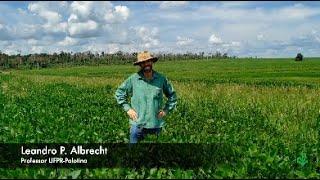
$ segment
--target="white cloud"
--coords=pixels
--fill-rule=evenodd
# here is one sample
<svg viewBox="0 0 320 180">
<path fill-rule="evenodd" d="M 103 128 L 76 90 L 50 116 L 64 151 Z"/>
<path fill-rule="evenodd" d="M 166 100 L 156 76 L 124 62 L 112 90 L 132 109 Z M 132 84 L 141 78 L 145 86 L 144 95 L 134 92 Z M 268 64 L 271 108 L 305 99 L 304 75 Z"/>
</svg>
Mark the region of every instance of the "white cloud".
<svg viewBox="0 0 320 180">
<path fill-rule="evenodd" d="M 134 28 L 137 36 L 138 38 L 138 45 L 139 43 L 142 47 L 149 48 L 154 47 L 159 45 L 158 35 L 159 31 L 157 27 L 153 27 L 152 29 L 146 28 L 148 27 L 140 26 L 142 27 L 138 27 Z"/>
<path fill-rule="evenodd" d="M 88 44 L 88 38 L 101 36 L 100 37 L 106 45 L 111 42 L 127 43 L 127 26 L 124 24 L 130 16 L 130 9 L 126 6 L 113 6 L 113 4 L 109 2 L 87 2 L 83 1 L 79 2 L 38 2 L 30 2 L 26 10 L 19 8 L 16 9 L 17 13 L 9 16 L 8 19 L 13 17 L 15 18 L 11 25 L 7 25 L 1 22 L 2 18 L 0 13 L 0 40 L 12 40 L 19 42 L 19 46 L 24 47 L 24 53 L 37 52 L 44 50 L 52 51 L 57 50 L 65 50 L 73 48 L 71 47 L 82 45 Z M 146 46 L 153 46 L 159 44 L 158 39 L 150 39 L 148 40 L 143 39 Z M 105 19 L 106 14 L 111 14 L 112 19 Z M 20 47 L 16 46 L 11 46 L 12 49 L 18 49 Z M 91 47 L 96 46 L 93 42 Z M 13 54 L 14 50 L 9 51 Z M 13 7 L 10 11 L 14 11 Z M 1 45 L 3 48 L 3 43 Z"/>
<path fill-rule="evenodd" d="M 320 43 L 320 35 L 318 31 L 314 29 L 311 30 L 311 36 L 310 34 L 311 38 L 313 38 L 318 42 Z"/>
<path fill-rule="evenodd" d="M 84 22 L 89 20 L 93 20 L 100 23 L 120 23 L 126 21 L 130 15 L 130 11 L 128 7 L 126 6 L 117 6 L 113 7 L 113 5 L 109 2 L 105 1 L 101 2 L 83 1 L 74 1 L 71 5 L 71 16 L 69 17 L 70 21 L 72 19 L 76 21 Z"/>
<path fill-rule="evenodd" d="M 41 39 L 43 34 L 43 31 L 41 27 L 40 27 L 36 24 L 18 24 L 10 29 L 11 33 L 18 39 Z"/>
<path fill-rule="evenodd" d="M 18 54 L 19 53 L 16 49 L 18 48 L 13 44 L 9 44 L 11 45 L 7 45 L 5 48 L 4 47 L 2 51 L 1 49 L 2 52 L 8 54 L 9 55 Z"/>
<path fill-rule="evenodd" d="M 99 24 L 96 22 L 92 20 L 88 20 L 87 22 L 69 22 L 68 27 L 68 31 L 71 37 L 81 37 L 83 38 L 88 37 L 92 37 L 99 36 L 100 35 L 98 27 L 99 27 Z"/>
<path fill-rule="evenodd" d="M 0 40 L 9 40 L 13 39 L 12 34 L 11 36 L 10 30 L 5 24 L 1 24 L 0 22 Z"/>
<path fill-rule="evenodd" d="M 249 1 L 225 1 L 220 3 L 222 3 L 222 6 L 227 7 L 241 7 L 246 6 L 251 4 L 249 3 L 253 3 Z"/>
<path fill-rule="evenodd" d="M 48 22 L 56 23 L 60 21 L 61 17 L 61 15 L 57 12 L 50 9 L 50 4 L 47 2 L 33 2 L 35 3 L 31 3 L 28 5 L 28 9 L 29 11 L 38 15 L 41 17 L 45 18 Z"/>
<path fill-rule="evenodd" d="M 68 19 L 68 35 L 71 37 L 87 38 L 88 37 L 95 37 L 100 35 L 99 23 L 97 22 L 101 21 L 101 17 L 99 15 L 97 18 L 98 12 L 99 14 L 98 8 L 95 2 L 83 1 L 75 1 L 71 3 L 70 8 L 70 13 L 71 13 Z M 111 9 L 110 4 L 101 4 L 100 2 L 101 7 L 101 11 L 105 11 L 107 9 Z M 102 5 L 107 5 L 105 6 Z"/>
<path fill-rule="evenodd" d="M 190 3 L 187 1 L 165 1 L 161 2 L 159 7 L 162 9 L 167 9 L 177 7 L 182 7 L 187 5 Z"/>
<path fill-rule="evenodd" d="M 220 6 L 222 7 L 214 6 L 201 6 L 195 11 L 191 13 L 189 18 L 200 19 L 211 19 L 227 21 L 232 22 L 244 22 L 249 23 L 247 22 L 273 23 L 277 22 L 278 23 L 282 22 L 283 23 L 289 23 L 286 21 L 294 22 L 303 20 L 320 14 L 320 7 L 308 7 L 301 4 L 296 5 L 298 4 L 279 8 L 270 9 L 258 7 L 254 9 L 252 8 L 230 7 Z M 188 14 L 185 15 L 188 16 Z"/>
<path fill-rule="evenodd" d="M 222 39 L 218 37 L 214 34 L 212 34 L 209 38 L 209 40 L 208 40 L 210 44 L 222 44 L 223 43 Z"/>
<path fill-rule="evenodd" d="M 185 9 L 177 11 L 156 11 L 149 15 L 156 14 L 154 19 L 161 23 L 165 21 L 168 22 L 177 23 L 176 27 L 179 27 L 187 19 L 190 23 L 188 24 L 197 24 L 198 29 L 194 26 L 188 28 L 197 29 L 193 31 L 200 31 L 205 26 L 215 25 L 215 31 L 220 34 L 222 39 L 229 41 L 233 40 L 237 41 L 246 40 L 257 40 L 257 34 L 261 33 L 270 40 L 282 39 L 287 40 L 294 35 L 306 32 L 307 28 L 317 27 L 317 20 L 310 21 L 309 19 L 314 17 L 320 15 L 320 10 L 319 6 L 313 6 L 299 5 L 275 6 L 270 8 L 268 7 L 259 6 L 259 2 L 255 3 L 253 7 L 251 2 L 242 3 L 248 5 L 244 9 L 241 1 L 238 6 L 236 1 L 233 6 L 217 6 L 217 4 L 212 4 L 198 7 L 191 11 Z M 208 32 L 199 34 L 198 36 L 211 36 Z M 183 24 L 183 28 L 187 25 Z M 297 15 L 291 15 L 291 13 L 295 14 Z"/>
<path fill-rule="evenodd" d="M 106 43 L 112 44 L 116 43 L 117 44 L 126 44 L 133 43 L 133 39 L 136 38 L 136 31 L 131 29 L 130 32 L 125 25 L 119 24 L 115 24 L 111 26 L 109 25 L 107 25 L 102 28 L 104 28 L 106 32 L 106 33 L 102 36 L 107 37 Z"/>
<path fill-rule="evenodd" d="M 114 10 L 111 10 L 107 12 L 104 16 L 105 21 L 108 23 L 118 23 L 125 22 L 128 18 L 130 14 L 130 10 L 125 6 L 116 6 Z"/>
<path fill-rule="evenodd" d="M 0 46 L 6 46 L 10 44 L 10 41 L 6 40 L 1 40 L 0 42 Z"/>
<path fill-rule="evenodd" d="M 77 44 L 78 42 L 79 41 L 74 38 L 72 38 L 68 36 L 62 41 L 58 42 L 59 45 L 64 46 L 72 46 Z"/>
<path fill-rule="evenodd" d="M 300 4 L 295 4 L 292 6 L 282 8 L 278 10 L 275 10 L 275 13 L 272 13 L 273 16 L 277 16 L 282 19 L 291 20 L 302 20 L 320 14 L 320 8 L 308 7 L 303 6 L 305 5 L 298 3 Z"/>
<path fill-rule="evenodd" d="M 62 23 L 52 24 L 47 24 L 43 25 L 44 28 L 47 33 L 62 33 L 67 32 L 68 24 L 67 22 L 60 22 Z"/>
<path fill-rule="evenodd" d="M 116 6 L 115 9 L 115 14 L 123 21 L 128 19 L 130 13 L 129 9 L 125 6 Z"/>
<path fill-rule="evenodd" d="M 43 53 L 44 51 L 44 47 L 42 46 L 32 46 L 31 51 L 30 49 L 31 53 Z"/>
<path fill-rule="evenodd" d="M 265 38 L 263 34 L 258 34 L 257 36 L 257 40 L 261 41 L 266 39 Z"/>
<path fill-rule="evenodd" d="M 264 23 L 254 22 L 246 22 L 240 23 L 227 23 L 223 24 L 219 27 L 216 27 L 217 32 L 221 34 L 222 38 L 228 41 L 235 40 L 233 41 L 252 40 L 257 40 L 257 34 L 265 33 L 266 32 L 270 30 L 270 26 Z M 281 31 L 279 26 L 278 33 L 276 37 L 273 38 L 276 39 L 280 36 L 285 37 L 282 33 L 284 31 Z"/>
<path fill-rule="evenodd" d="M 70 16 L 75 17 L 74 19 L 79 19 L 83 21 L 86 21 L 89 16 L 91 12 L 92 8 L 94 2 L 84 1 L 73 1 L 71 5 L 71 12 L 73 13 L 75 13 Z"/>
<path fill-rule="evenodd" d="M 28 47 L 35 46 L 46 46 L 46 48 L 50 48 L 49 47 L 57 45 L 57 43 L 59 39 L 57 38 L 52 37 L 48 36 L 43 36 L 42 38 L 36 39 L 32 38 L 23 40 L 18 40 L 14 43 L 19 44 L 27 44 Z"/>
<path fill-rule="evenodd" d="M 62 32 L 60 33 L 66 32 L 66 23 L 62 22 L 63 18 L 59 11 L 65 12 L 68 8 L 68 3 L 64 2 L 52 3 L 54 2 L 43 2 L 39 1 L 41 2 L 34 2 L 29 4 L 28 6 L 28 10 L 38 16 L 45 20 L 45 23 L 40 26 L 44 28 L 44 32 L 49 33 L 57 33 Z M 22 13 L 26 13 L 20 10 L 19 12 Z"/>
<path fill-rule="evenodd" d="M 38 45 L 39 43 L 39 41 L 35 39 L 28 39 L 27 42 L 28 45 Z"/>
<path fill-rule="evenodd" d="M 41 17 L 45 18 L 49 24 L 55 24 L 61 21 L 61 15 L 56 12 L 45 10 L 47 9 L 42 9 L 36 4 L 32 4 L 29 6 L 29 10 L 32 12 L 38 13 Z"/>
<path fill-rule="evenodd" d="M 137 52 L 137 49 L 136 49 L 130 45 L 123 45 L 116 43 L 97 43 L 93 42 L 88 44 L 87 44 L 81 47 L 81 51 L 90 51 L 95 53 L 104 52 L 113 54 L 119 51 L 126 52 Z"/>
<path fill-rule="evenodd" d="M 110 30 L 110 27 L 106 26 L 107 24 L 124 23 L 128 19 L 130 15 L 130 11 L 128 7 L 124 6 L 117 6 L 113 7 L 113 5 L 109 2 L 96 2 L 74 1 L 71 5 L 70 15 L 68 19 L 68 32 L 71 37 L 96 37 L 102 34 L 107 33 L 106 31 Z"/>
<path fill-rule="evenodd" d="M 241 45 L 241 43 L 236 41 L 232 41 L 231 44 L 232 47 L 240 47 Z"/>
<path fill-rule="evenodd" d="M 120 50 L 118 45 L 116 44 L 108 44 L 107 47 L 107 52 L 109 53 L 113 53 L 111 54 L 115 53 Z"/>
<path fill-rule="evenodd" d="M 235 41 L 233 41 L 228 43 L 226 42 L 227 43 L 223 43 L 222 42 L 221 47 L 228 48 L 237 48 L 241 47 L 241 42 Z"/>
<path fill-rule="evenodd" d="M 192 38 L 183 37 L 179 36 L 177 36 L 177 40 L 176 44 L 179 46 L 184 46 L 192 44 L 194 41 Z"/>
<path fill-rule="evenodd" d="M 68 23 L 78 22 L 79 20 L 77 15 L 72 13 L 69 17 L 68 19 Z"/>
</svg>

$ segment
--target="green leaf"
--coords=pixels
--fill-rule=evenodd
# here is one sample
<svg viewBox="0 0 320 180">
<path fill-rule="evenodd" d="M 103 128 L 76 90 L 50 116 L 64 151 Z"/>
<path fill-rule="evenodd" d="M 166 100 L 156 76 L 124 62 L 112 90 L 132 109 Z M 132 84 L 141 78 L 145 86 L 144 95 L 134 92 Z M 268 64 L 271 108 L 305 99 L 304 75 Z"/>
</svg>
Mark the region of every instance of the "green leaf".
<svg viewBox="0 0 320 180">
<path fill-rule="evenodd" d="M 305 164 L 309 163 L 308 162 L 307 157 L 305 153 L 300 153 L 300 157 L 297 158 L 297 160 L 298 164 L 302 166 L 302 167 L 306 165 Z"/>
<path fill-rule="evenodd" d="M 80 175 L 81 174 L 81 170 L 76 170 L 72 172 L 71 171 L 70 175 L 72 178 L 73 179 L 77 179 Z"/>
</svg>

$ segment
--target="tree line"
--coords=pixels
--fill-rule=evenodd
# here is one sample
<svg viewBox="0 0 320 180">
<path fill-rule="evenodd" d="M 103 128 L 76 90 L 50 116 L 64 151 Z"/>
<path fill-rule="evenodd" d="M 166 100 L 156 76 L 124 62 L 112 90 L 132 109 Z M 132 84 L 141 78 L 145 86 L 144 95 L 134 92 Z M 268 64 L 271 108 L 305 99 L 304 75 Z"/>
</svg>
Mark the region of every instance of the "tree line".
<svg viewBox="0 0 320 180">
<path fill-rule="evenodd" d="M 103 52 L 99 53 L 93 53 L 90 51 L 73 53 L 71 52 L 64 52 L 49 54 L 45 53 L 35 54 L 22 55 L 18 54 L 14 55 L 8 55 L 0 51 L 0 69 L 23 69 L 44 68 L 56 66 L 69 66 L 92 65 L 102 65 L 123 64 L 127 64 L 135 62 L 137 58 L 137 52 L 130 53 L 126 52 L 119 51 L 115 53 L 107 53 Z M 189 53 L 160 53 L 154 54 L 161 61 L 168 61 L 191 60 L 218 59 L 235 58 L 235 56 L 229 57 L 227 53 L 223 54 L 219 52 L 206 54 L 204 52 L 196 53 Z"/>
</svg>

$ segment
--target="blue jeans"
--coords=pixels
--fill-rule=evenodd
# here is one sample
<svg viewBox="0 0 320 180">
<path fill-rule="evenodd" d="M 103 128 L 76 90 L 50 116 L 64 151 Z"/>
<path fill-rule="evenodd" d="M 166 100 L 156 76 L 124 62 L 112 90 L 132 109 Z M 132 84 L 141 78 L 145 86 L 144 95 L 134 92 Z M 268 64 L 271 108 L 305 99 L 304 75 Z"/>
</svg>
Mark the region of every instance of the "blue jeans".
<svg viewBox="0 0 320 180">
<path fill-rule="evenodd" d="M 139 141 L 144 139 L 145 137 L 145 135 L 150 134 L 156 134 L 158 139 L 159 134 L 161 130 L 161 128 L 148 128 L 138 127 L 137 125 L 133 124 L 132 126 L 131 124 L 130 133 L 130 143 L 137 143 Z"/>
</svg>

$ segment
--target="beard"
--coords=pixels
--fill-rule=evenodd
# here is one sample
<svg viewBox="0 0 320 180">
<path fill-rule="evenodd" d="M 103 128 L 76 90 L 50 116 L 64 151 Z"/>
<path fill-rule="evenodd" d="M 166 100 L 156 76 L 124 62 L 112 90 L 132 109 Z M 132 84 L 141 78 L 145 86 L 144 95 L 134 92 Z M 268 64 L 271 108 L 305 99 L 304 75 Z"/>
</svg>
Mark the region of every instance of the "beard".
<svg viewBox="0 0 320 180">
<path fill-rule="evenodd" d="M 143 70 L 142 68 L 143 72 L 151 72 L 152 70 L 152 65 L 148 66 L 143 67 Z"/>
</svg>

